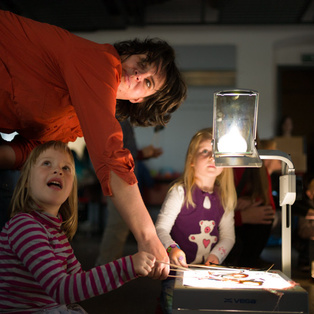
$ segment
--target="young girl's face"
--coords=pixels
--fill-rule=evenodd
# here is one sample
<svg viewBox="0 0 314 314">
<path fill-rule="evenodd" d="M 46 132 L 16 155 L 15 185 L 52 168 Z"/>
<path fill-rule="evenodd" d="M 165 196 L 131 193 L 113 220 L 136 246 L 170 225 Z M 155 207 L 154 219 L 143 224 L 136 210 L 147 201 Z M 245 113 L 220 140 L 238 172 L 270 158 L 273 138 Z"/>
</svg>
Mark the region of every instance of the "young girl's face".
<svg viewBox="0 0 314 314">
<path fill-rule="evenodd" d="M 69 154 L 61 150 L 57 150 L 52 147 L 42 153 L 38 158 L 35 164 L 32 166 L 28 183 L 29 192 L 35 203 L 46 211 L 53 215 L 57 215 L 60 207 L 70 195 L 73 186 L 75 169 Z"/>
<path fill-rule="evenodd" d="M 200 144 L 198 149 L 196 153 L 194 164 L 195 174 L 195 176 L 199 178 L 204 176 L 205 177 L 216 177 L 221 174 L 221 173 L 224 169 L 220 167 L 216 169 L 215 164 L 213 157 L 211 140 L 203 140 Z"/>
</svg>

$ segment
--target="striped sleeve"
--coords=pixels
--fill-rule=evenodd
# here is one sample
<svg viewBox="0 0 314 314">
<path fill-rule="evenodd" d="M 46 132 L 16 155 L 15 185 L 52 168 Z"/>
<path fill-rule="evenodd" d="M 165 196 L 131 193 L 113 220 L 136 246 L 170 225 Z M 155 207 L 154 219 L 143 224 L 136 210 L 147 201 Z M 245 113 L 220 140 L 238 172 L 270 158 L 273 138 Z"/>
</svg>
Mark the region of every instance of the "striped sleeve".
<svg viewBox="0 0 314 314">
<path fill-rule="evenodd" d="M 102 266 L 98 266 L 86 272 L 82 270 L 64 233 L 55 234 L 55 240 L 52 244 L 47 231 L 44 226 L 31 218 L 22 214 L 18 219 L 13 220 L 8 231 L 9 246 L 22 262 L 47 294 L 60 304 L 67 304 L 84 300 L 107 292 L 120 287 L 125 283 L 136 277 L 131 256 L 128 256 Z"/>
</svg>

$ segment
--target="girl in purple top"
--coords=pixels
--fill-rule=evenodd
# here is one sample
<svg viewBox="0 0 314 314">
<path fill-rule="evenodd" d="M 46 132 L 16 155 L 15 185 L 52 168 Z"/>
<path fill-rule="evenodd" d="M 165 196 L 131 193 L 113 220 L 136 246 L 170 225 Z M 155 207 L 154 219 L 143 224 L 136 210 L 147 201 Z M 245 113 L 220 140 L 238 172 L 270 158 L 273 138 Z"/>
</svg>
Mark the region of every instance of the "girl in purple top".
<svg viewBox="0 0 314 314">
<path fill-rule="evenodd" d="M 108 292 L 139 276 L 146 276 L 152 269 L 155 263 L 155 257 L 149 253 L 141 252 L 117 260 L 108 264 L 96 267 L 88 271 L 83 271 L 79 262 L 76 258 L 69 242 L 73 237 L 77 228 L 77 188 L 73 155 L 65 143 L 52 141 L 36 147 L 23 167 L 19 180 L 15 189 L 11 205 L 11 219 L 7 222 L 0 235 L 0 312 L 11 313 L 86 313 L 83 308 L 74 303 Z"/>
<path fill-rule="evenodd" d="M 209 127 L 201 130 L 194 135 L 189 145 L 186 157 L 184 173 L 172 187 L 168 193 L 156 222 L 156 228 L 158 236 L 169 254 L 170 263 L 188 268 L 188 264 L 221 264 L 232 248 L 235 242 L 234 223 L 234 210 L 236 203 L 236 193 L 234 185 L 233 173 L 231 168 L 216 168 L 212 153 L 212 131 Z M 163 282 L 161 301 L 164 313 L 172 313 L 172 298 L 174 279 L 168 279 Z"/>
</svg>

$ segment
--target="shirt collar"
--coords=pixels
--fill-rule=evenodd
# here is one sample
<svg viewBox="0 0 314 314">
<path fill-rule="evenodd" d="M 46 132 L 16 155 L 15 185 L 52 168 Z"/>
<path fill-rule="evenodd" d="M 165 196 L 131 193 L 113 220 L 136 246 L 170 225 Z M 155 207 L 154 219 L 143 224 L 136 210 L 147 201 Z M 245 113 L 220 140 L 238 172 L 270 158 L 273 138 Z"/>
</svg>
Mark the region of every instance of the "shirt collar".
<svg viewBox="0 0 314 314">
<path fill-rule="evenodd" d="M 39 218 L 39 219 L 43 221 L 52 227 L 59 229 L 60 229 L 63 221 L 62 222 L 62 218 L 60 214 L 58 214 L 58 217 L 52 215 L 48 213 L 40 211 L 34 211 L 34 216 Z"/>
</svg>

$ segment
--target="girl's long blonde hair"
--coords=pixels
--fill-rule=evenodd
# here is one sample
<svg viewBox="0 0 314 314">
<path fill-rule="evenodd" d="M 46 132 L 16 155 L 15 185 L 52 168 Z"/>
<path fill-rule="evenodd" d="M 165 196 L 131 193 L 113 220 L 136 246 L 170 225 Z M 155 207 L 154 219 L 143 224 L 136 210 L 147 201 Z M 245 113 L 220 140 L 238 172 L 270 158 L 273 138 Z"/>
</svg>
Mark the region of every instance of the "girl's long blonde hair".
<svg viewBox="0 0 314 314">
<path fill-rule="evenodd" d="M 184 172 L 180 178 L 175 182 L 172 188 L 179 185 L 184 185 L 186 193 L 185 200 L 187 206 L 195 207 L 195 203 L 193 202 L 192 195 L 193 190 L 196 186 L 195 173 L 194 167 L 191 166 L 195 162 L 196 154 L 199 148 L 201 142 L 205 140 L 212 140 L 212 128 L 204 128 L 195 134 L 192 138 L 190 142 L 186 156 Z M 232 168 L 225 168 L 219 176 L 218 175 L 215 182 L 215 186 L 219 187 L 218 191 L 219 190 L 221 202 L 226 212 L 234 210 L 237 201 L 237 197 L 234 182 L 233 172 Z"/>
<path fill-rule="evenodd" d="M 75 166 L 73 154 L 67 144 L 59 141 L 50 141 L 34 148 L 23 167 L 18 181 L 14 191 L 10 206 L 11 217 L 15 216 L 16 214 L 24 212 L 29 213 L 35 210 L 40 211 L 29 193 L 29 189 L 27 188 L 27 184 L 31 170 L 40 155 L 48 149 L 51 148 L 67 153 L 70 157 L 75 169 Z M 77 229 L 78 221 L 78 213 L 77 180 L 75 172 L 74 177 L 73 186 L 70 194 L 66 201 L 60 206 L 59 212 L 63 218 L 62 228 L 70 241 L 73 238 Z"/>
</svg>

